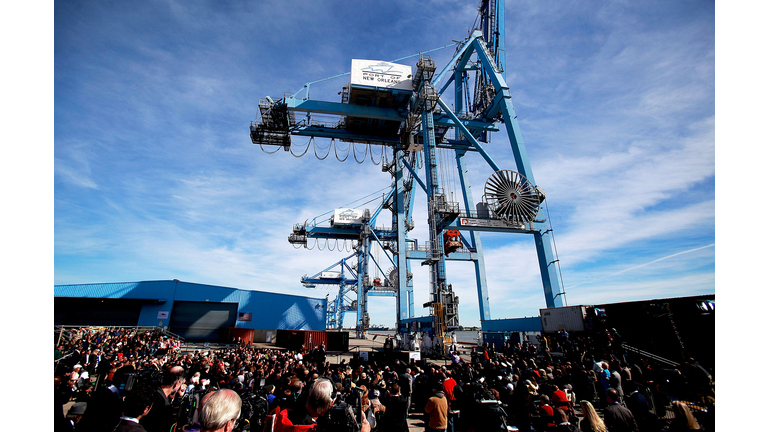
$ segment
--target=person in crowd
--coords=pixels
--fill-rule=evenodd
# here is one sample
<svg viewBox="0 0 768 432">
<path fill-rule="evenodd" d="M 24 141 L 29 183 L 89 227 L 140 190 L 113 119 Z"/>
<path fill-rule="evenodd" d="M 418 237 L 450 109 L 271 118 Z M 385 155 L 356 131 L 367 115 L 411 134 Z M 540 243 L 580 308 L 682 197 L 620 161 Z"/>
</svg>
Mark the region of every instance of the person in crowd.
<svg viewBox="0 0 768 432">
<path fill-rule="evenodd" d="M 543 419 L 549 419 L 549 421 L 544 422 L 544 428 L 555 428 L 554 415 L 554 410 L 550 403 L 550 398 L 546 395 L 541 395 L 539 399 L 540 402 L 539 407 L 539 416 Z"/>
<path fill-rule="evenodd" d="M 619 403 L 624 404 L 624 394 L 621 375 L 620 372 L 621 368 L 620 363 L 616 361 L 612 361 L 610 364 L 610 369 L 609 384 L 610 388 L 615 389 L 618 395 L 618 399 Z"/>
<path fill-rule="evenodd" d="M 599 378 L 601 385 L 601 392 L 603 403 L 607 405 L 607 400 L 605 397 L 606 392 L 610 387 L 610 379 L 611 375 L 608 362 L 601 362 L 600 365 Z"/>
<path fill-rule="evenodd" d="M 693 430 L 703 430 L 693 415 L 690 409 L 686 403 L 681 401 L 673 401 L 672 405 L 674 416 L 669 428 L 670 432 L 686 431 Z"/>
<path fill-rule="evenodd" d="M 547 355 L 531 343 L 518 344 L 506 343 L 500 348 L 487 345 L 481 351 L 489 354 L 487 362 L 481 354 L 475 361 L 445 362 L 443 366 L 426 361 L 405 363 L 395 357 L 366 361 L 360 359 L 344 360 L 337 364 L 320 363 L 319 348 L 312 351 L 259 347 L 245 343 L 218 348 L 179 353 L 177 341 L 170 337 L 163 339 L 161 331 L 112 328 L 70 329 L 57 345 L 58 357 L 55 371 L 57 430 L 64 426 L 64 405 L 72 400 L 87 402 L 87 409 L 77 426 L 77 431 L 112 431 L 121 420 L 124 398 L 131 393 L 125 386 L 131 376 L 145 376 L 154 369 L 161 377 L 162 384 L 150 411 L 138 418 L 139 425 L 151 432 L 146 420 L 159 414 L 168 401 L 176 405 L 165 432 L 175 426 L 177 431 L 198 419 L 180 419 L 179 403 L 206 391 L 226 389 L 260 394 L 272 400 L 271 409 L 262 409 L 289 429 L 274 429 L 294 432 L 318 427 L 317 419 L 308 414 L 307 403 L 314 383 L 329 379 L 332 394 L 339 393 L 339 400 L 350 401 L 351 392 L 365 388 L 362 395 L 368 428 L 376 421 L 375 428 L 381 432 L 407 430 L 408 402 L 402 387 L 410 380 L 411 408 L 420 415 L 435 395 L 435 386 L 443 391 L 449 414 L 448 430 L 454 420 L 457 431 L 476 428 L 483 408 L 479 400 L 494 399 L 501 403 L 508 423 L 522 430 L 530 430 L 531 416 L 538 414 L 536 402 L 543 395 L 569 401 L 572 409 L 576 401 L 557 392 L 572 389 L 591 405 L 587 408 L 581 403 L 582 430 L 602 430 L 598 421 L 587 422 L 602 387 L 593 367 L 604 370 L 595 359 L 603 358 L 596 343 L 576 335 L 569 337 L 569 349 L 562 351 L 563 340 L 552 339 L 549 344 L 558 355 Z M 651 364 L 625 353 L 626 365 L 633 365 L 631 379 L 621 379 L 622 386 L 630 389 L 635 381 L 654 389 L 653 393 L 644 390 L 637 398 L 638 405 L 645 405 L 639 396 L 654 396 L 653 405 L 657 407 L 671 404 L 668 400 L 655 398 L 657 394 L 664 395 L 667 391 L 658 371 Z M 614 408 L 613 398 L 605 411 L 604 427 L 627 416 L 618 408 Z M 627 392 L 625 402 L 642 432 L 646 432 L 641 417 L 634 413 L 634 392 Z M 190 377 L 188 389 L 167 375 L 172 370 Z M 87 389 L 89 379 L 84 379 L 79 389 L 76 382 L 87 372 L 95 381 L 92 391 Z M 454 400 L 449 402 L 444 385 L 452 380 Z M 96 369 L 98 378 L 88 369 L 95 360 L 100 355 Z M 599 390 L 590 392 L 586 385 L 590 378 Z M 568 423 L 576 427 L 577 420 L 570 415 Z M 460 410 L 460 416 L 450 417 L 451 410 Z M 69 384 L 73 371 L 76 375 L 73 385 Z"/>
<path fill-rule="evenodd" d="M 152 409 L 155 400 L 156 390 L 148 383 L 139 383 L 135 389 L 126 396 L 123 405 L 123 411 L 118 424 L 113 432 L 145 432 L 146 430 L 140 422 Z"/>
<path fill-rule="evenodd" d="M 554 407 L 559 408 L 565 411 L 569 416 L 573 414 L 573 410 L 571 404 L 565 391 L 560 389 L 557 385 L 552 385 L 553 390 L 551 399 Z"/>
<path fill-rule="evenodd" d="M 228 389 L 223 389 L 215 392 L 204 402 L 200 411 L 200 424 L 201 432 L 232 432 L 237 424 L 240 414 L 242 406 L 242 401 L 239 395 L 235 391 Z"/>
<path fill-rule="evenodd" d="M 87 402 L 77 402 L 72 405 L 67 413 L 66 417 L 74 429 L 78 431 L 77 426 L 80 421 L 85 413 L 87 408 Z"/>
<path fill-rule="evenodd" d="M 395 382 L 387 386 L 387 397 L 381 396 L 382 400 L 382 404 L 386 406 L 386 410 L 382 419 L 380 430 L 384 431 L 401 432 L 408 432 L 407 415 L 407 399 L 401 394 L 400 385 Z"/>
<path fill-rule="evenodd" d="M 608 430 L 602 419 L 598 414 L 593 405 L 589 401 L 583 400 L 580 403 L 583 418 L 579 424 L 579 428 L 584 432 L 607 432 Z"/>
<path fill-rule="evenodd" d="M 581 432 L 578 426 L 571 423 L 569 419 L 569 415 L 563 410 L 559 408 L 555 408 L 555 421 L 556 425 L 553 431 L 556 432 Z"/>
<path fill-rule="evenodd" d="M 450 409 L 455 400 L 454 389 L 456 385 L 456 380 L 454 379 L 450 370 L 447 370 L 441 374 L 442 382 L 442 390 L 446 397 L 448 405 Z"/>
<path fill-rule="evenodd" d="M 407 400 L 406 408 L 406 412 L 408 412 L 410 408 L 412 391 L 413 391 L 413 377 L 411 374 L 411 369 L 406 367 L 403 373 L 399 375 L 398 379 L 398 383 L 402 394 Z"/>
<path fill-rule="evenodd" d="M 610 432 L 639 432 L 639 428 L 631 411 L 619 403 L 619 395 L 616 389 L 609 388 L 606 394 L 607 405 L 604 411 L 604 421 L 606 426 Z"/>
<path fill-rule="evenodd" d="M 638 391 L 635 383 L 630 381 L 627 387 L 629 393 L 625 398 L 625 404 L 629 410 L 633 413 L 641 432 L 649 432 L 658 429 L 658 418 L 650 409 L 648 402 L 644 395 Z"/>
<path fill-rule="evenodd" d="M 273 384 L 269 384 L 264 387 L 264 391 L 266 394 L 267 399 L 269 404 L 272 405 L 272 404 L 276 398 L 275 393 L 274 395 L 275 387 Z"/>
<path fill-rule="evenodd" d="M 430 432 L 444 432 L 448 426 L 448 402 L 446 396 L 440 383 L 437 381 L 433 387 L 433 396 L 430 397 L 424 409 L 429 416 L 427 431 Z"/>
<path fill-rule="evenodd" d="M 167 365 L 162 372 L 160 385 L 156 390 L 155 400 L 153 404 L 153 409 L 146 415 L 142 418 L 141 423 L 148 432 L 165 432 L 169 431 L 176 421 L 173 405 L 174 398 L 182 396 L 179 394 L 185 381 L 185 369 L 181 366 L 175 366 Z"/>
<path fill-rule="evenodd" d="M 377 426 L 376 413 L 380 404 L 376 406 L 372 405 L 369 396 L 369 391 L 366 386 L 360 386 L 361 394 L 361 404 L 362 412 L 366 419 L 370 425 L 372 431 L 377 430 Z"/>
</svg>

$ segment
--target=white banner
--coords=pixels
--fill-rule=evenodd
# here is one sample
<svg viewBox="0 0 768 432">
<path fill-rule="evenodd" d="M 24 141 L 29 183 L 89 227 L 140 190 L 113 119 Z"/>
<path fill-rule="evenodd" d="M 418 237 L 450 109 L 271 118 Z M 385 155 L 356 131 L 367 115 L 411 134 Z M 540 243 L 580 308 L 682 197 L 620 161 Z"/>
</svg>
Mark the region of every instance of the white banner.
<svg viewBox="0 0 768 432">
<path fill-rule="evenodd" d="M 358 85 L 408 90 L 412 90 L 412 70 L 411 66 L 382 61 L 353 59 L 351 70 L 351 84 Z"/>
<path fill-rule="evenodd" d="M 355 209 L 348 208 L 346 209 L 335 209 L 333 219 L 333 225 L 361 225 L 362 221 L 363 211 Z"/>
</svg>

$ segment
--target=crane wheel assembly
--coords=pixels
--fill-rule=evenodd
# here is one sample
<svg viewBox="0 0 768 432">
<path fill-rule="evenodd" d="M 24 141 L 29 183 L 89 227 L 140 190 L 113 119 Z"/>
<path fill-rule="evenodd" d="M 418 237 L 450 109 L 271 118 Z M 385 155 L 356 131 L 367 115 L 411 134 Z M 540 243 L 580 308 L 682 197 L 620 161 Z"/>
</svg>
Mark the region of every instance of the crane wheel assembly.
<svg viewBox="0 0 768 432">
<path fill-rule="evenodd" d="M 528 179 L 518 172 L 510 170 L 500 170 L 493 173 L 486 182 L 483 198 L 493 213 L 510 225 L 522 225 L 532 222 L 538 213 L 540 205 L 544 198 L 543 192 L 530 183 Z"/>
</svg>

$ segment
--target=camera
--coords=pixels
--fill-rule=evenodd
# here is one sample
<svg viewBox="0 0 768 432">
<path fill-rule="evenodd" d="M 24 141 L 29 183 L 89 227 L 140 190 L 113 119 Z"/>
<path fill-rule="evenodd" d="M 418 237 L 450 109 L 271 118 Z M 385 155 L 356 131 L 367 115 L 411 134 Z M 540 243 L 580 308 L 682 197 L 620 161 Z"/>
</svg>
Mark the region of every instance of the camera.
<svg viewBox="0 0 768 432">
<path fill-rule="evenodd" d="M 176 417 L 178 426 L 192 425 L 199 421 L 197 417 L 198 413 L 197 409 L 203 397 L 206 393 L 210 391 L 209 389 L 201 388 L 196 387 L 194 390 L 186 392 L 178 404 L 178 409 Z"/>
<path fill-rule="evenodd" d="M 317 423 L 319 432 L 360 432 L 363 424 L 362 401 L 362 390 L 353 387 L 347 394 L 338 393 L 331 409 L 318 419 Z"/>
<path fill-rule="evenodd" d="M 255 392 L 249 391 L 245 391 L 240 394 L 242 402 L 241 414 L 234 428 L 234 432 L 255 431 L 263 431 L 266 417 L 269 413 L 269 403 L 266 394 L 260 390 Z"/>
<path fill-rule="evenodd" d="M 125 396 L 131 392 L 139 383 L 159 387 L 161 382 L 162 372 L 155 369 L 142 369 L 134 372 L 124 373 L 116 384 L 116 386 L 119 390 L 121 395 Z"/>
</svg>

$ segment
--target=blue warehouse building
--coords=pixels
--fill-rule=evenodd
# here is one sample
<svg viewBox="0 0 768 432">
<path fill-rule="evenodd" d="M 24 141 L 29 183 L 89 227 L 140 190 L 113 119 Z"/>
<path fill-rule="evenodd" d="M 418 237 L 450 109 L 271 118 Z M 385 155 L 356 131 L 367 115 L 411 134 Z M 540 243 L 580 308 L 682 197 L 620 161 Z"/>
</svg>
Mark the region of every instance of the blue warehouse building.
<svg viewBox="0 0 768 432">
<path fill-rule="evenodd" d="M 307 330 L 325 330 L 327 299 L 264 292 L 185 282 L 177 280 L 164 280 L 124 283 L 107 283 L 54 286 L 54 325 L 92 326 L 151 326 L 166 327 L 172 332 L 188 340 L 216 340 L 221 338 L 222 329 L 234 329 L 251 330 L 263 336 L 254 339 L 269 339 L 276 329 Z"/>
</svg>

